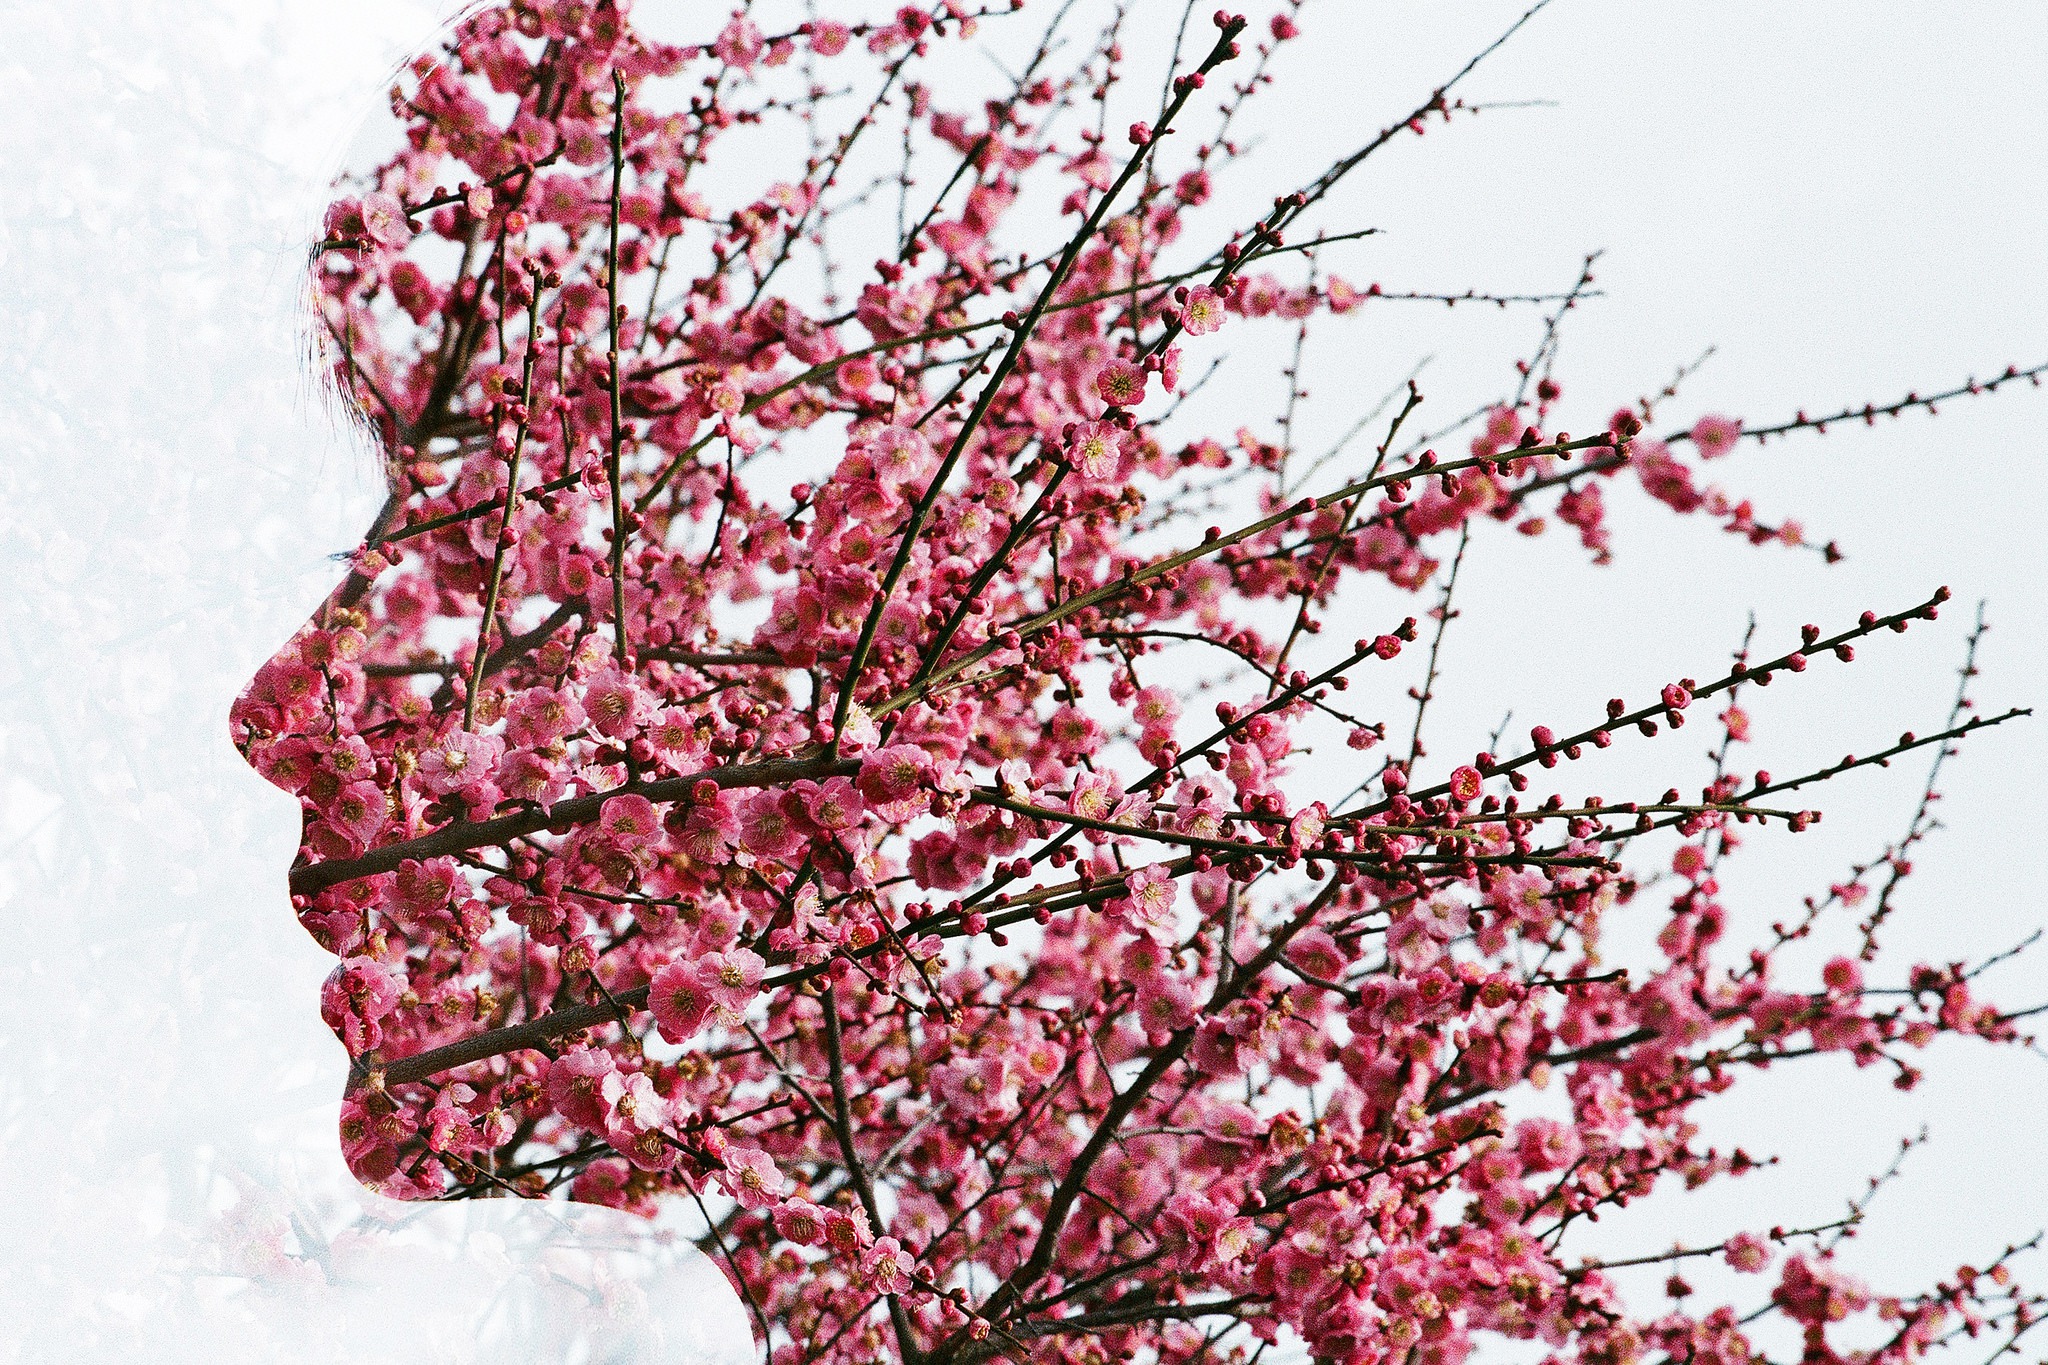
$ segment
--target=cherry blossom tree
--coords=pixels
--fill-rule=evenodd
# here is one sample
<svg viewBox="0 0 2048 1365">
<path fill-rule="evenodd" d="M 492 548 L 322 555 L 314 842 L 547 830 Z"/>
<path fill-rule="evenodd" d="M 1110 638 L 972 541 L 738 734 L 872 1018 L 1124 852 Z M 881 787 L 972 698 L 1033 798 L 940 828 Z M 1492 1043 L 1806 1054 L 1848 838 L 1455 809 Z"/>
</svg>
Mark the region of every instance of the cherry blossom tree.
<svg viewBox="0 0 2048 1365">
<path fill-rule="evenodd" d="M 500 0 L 472 13 L 391 89 L 396 151 L 344 181 L 311 259 L 315 325 L 335 382 L 388 457 L 389 497 L 329 601 L 250 684 L 231 716 L 236 744 L 305 814 L 292 903 L 337 964 L 319 1005 L 353 1060 L 340 1141 L 359 1179 L 400 1199 L 565 1195 L 639 1212 L 689 1207 L 777 1361 L 1248 1361 L 1281 1340 L 1342 1365 L 1454 1365 L 1490 1338 L 1542 1343 L 1554 1360 L 1751 1362 L 1763 1318 L 1791 1324 L 1811 1361 L 1907 1362 L 1962 1333 L 2011 1348 L 2039 1311 L 1999 1255 L 1921 1293 L 1879 1296 L 1835 1264 L 1852 1225 L 1746 1228 L 1651 1261 L 1713 1259 L 1768 1280 L 1755 1305 L 1631 1304 L 1574 1234 L 1658 1187 L 1738 1178 L 1758 1161 L 1705 1142 L 1694 1110 L 1757 1068 L 1838 1052 L 1912 1085 L 1914 1052 L 1942 1033 L 2019 1043 L 2023 1017 L 1976 994 L 1977 965 L 1894 965 L 1878 949 L 1946 756 L 1965 735 L 2023 713 L 1978 714 L 1964 679 L 1947 722 L 1814 772 L 1744 769 L 1755 693 L 1935 618 L 1949 592 L 1742 646 L 1731 663 L 1439 760 L 1424 727 L 1461 564 L 1490 537 L 1563 528 L 1604 565 L 1608 500 L 1643 497 L 1779 552 L 1839 553 L 1708 482 L 1707 464 L 1735 447 L 2038 380 L 2045 366 L 1886 405 L 1766 422 L 1665 416 L 1677 394 L 1609 395 L 1567 420 L 1555 341 L 1595 274 L 1558 296 L 1401 293 L 1333 273 L 1364 228 L 1320 221 L 1331 191 L 1385 145 L 1470 113 L 1459 73 L 1308 184 L 1262 199 L 1237 123 L 1312 14 L 1183 13 L 1171 53 L 1126 51 L 1121 9 L 1090 33 L 1068 5 L 1045 21 L 951 0 L 856 24 L 764 0 L 693 36 L 661 37 L 621 0 Z M 1346 315 L 1422 301 L 1528 308 L 1541 337 L 1498 398 L 1426 432 L 1412 380 L 1320 460 L 1294 448 L 1300 341 Z M 1816 782 L 1917 754 L 1935 764 L 1909 831 L 1760 943 L 1729 942 L 1717 870 L 1746 843 L 1808 829 Z M 1280 361 L 1291 398 L 1278 432 L 1207 430 L 1187 403 L 1240 328 Z M 1556 790 L 1586 750 L 1646 742 L 1691 723 L 1709 728 L 1714 769 L 1654 795 Z M 999 98 L 949 101 L 935 65 L 966 39 L 1036 21 Z M 1295 759 L 1313 743 L 1357 752 L 1353 790 L 1304 791 Z M 1655 953 L 1609 962 L 1603 920 L 1656 916 Z M 1812 978 L 1784 963 L 1790 945 L 1833 932 L 1842 949 Z M 1356 704 L 1374 675 L 1419 678 L 1405 710 Z"/>
</svg>

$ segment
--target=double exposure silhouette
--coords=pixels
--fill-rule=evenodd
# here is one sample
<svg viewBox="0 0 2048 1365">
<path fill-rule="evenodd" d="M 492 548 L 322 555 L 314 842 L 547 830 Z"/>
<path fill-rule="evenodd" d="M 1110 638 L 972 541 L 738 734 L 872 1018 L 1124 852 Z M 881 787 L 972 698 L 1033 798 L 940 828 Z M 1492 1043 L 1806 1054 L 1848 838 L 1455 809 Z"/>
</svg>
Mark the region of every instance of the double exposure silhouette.
<svg viewBox="0 0 2048 1365">
<path fill-rule="evenodd" d="M 394 85 L 389 143 L 343 183 L 310 259 L 321 354 L 385 457 L 389 496 L 326 604 L 252 680 L 230 717 L 236 745 L 304 814 L 290 885 L 298 920 L 337 961 L 319 1008 L 352 1061 L 339 1129 L 349 1167 L 373 1190 L 405 1200 L 560 1196 L 656 1216 L 688 1208 L 778 1359 L 1192 1361 L 1296 1332 L 1319 1360 L 1456 1365 L 1486 1332 L 1621 1363 L 1644 1351 L 1748 1361 L 1745 1325 L 1727 1305 L 1631 1317 L 1602 1266 L 1560 1251 L 1567 1231 L 1673 1175 L 1694 1186 L 1756 1164 L 1695 1143 L 1694 1107 L 1747 1069 L 1834 1052 L 1917 1079 L 1907 1054 L 1940 1033 L 2019 1042 L 2018 1017 L 1981 999 L 1962 963 L 1865 985 L 1883 912 L 1817 973 L 1779 960 L 1801 925 L 1726 963 L 1718 866 L 1745 842 L 1809 829 L 1808 783 L 1953 742 L 2018 714 L 1969 715 L 1818 772 L 1735 771 L 1756 692 L 1938 616 L 1948 590 L 1741 650 L 1737 660 L 1438 762 L 1424 725 L 1467 548 L 1562 528 L 1603 565 L 1611 499 L 1711 520 L 1765 552 L 1840 557 L 1708 482 L 1707 461 L 1874 409 L 1752 425 L 1623 393 L 1567 415 L 1556 338 L 1594 283 L 1593 259 L 1561 295 L 1415 294 L 1348 282 L 1330 264 L 1366 231 L 1320 221 L 1332 190 L 1380 147 L 1471 111 L 1448 84 L 1298 189 L 1256 191 L 1232 127 L 1303 8 L 1182 24 L 1165 80 L 1135 107 L 1117 20 L 1068 52 L 1059 15 L 1025 41 L 987 98 L 927 77 L 929 62 L 1012 14 L 950 0 L 851 24 L 795 6 L 742 6 L 709 35 L 665 37 L 644 10 L 582 0 L 510 0 L 474 11 Z M 1541 339 L 1501 392 L 1426 437 L 1412 380 L 1321 460 L 1294 449 L 1300 349 L 1313 327 L 1419 300 L 1527 308 Z M 1920 1355 L 1950 1305 L 2015 1330 L 2036 1310 L 1998 1261 L 1940 1293 L 1878 1305 L 1832 1261 L 1831 1227 L 1742 1233 L 1682 1253 L 1780 1277 L 1771 1303 L 1819 1356 L 1852 1313 L 1905 1321 L 1884 1362 Z M 1712 731 L 1714 771 L 1693 796 L 1528 794 L 1564 764 L 1692 724 Z M 1281 430 L 1209 424 L 1194 398 L 1219 333 L 1294 352 Z M 1609 965 L 1602 917 L 1649 899 L 1636 841 L 1659 839 L 1670 897 L 1653 947 Z M 1314 746 L 1357 755 L 1350 781 L 1310 793 L 1302 761 Z M 1908 412 L 2043 372 L 1893 403 Z M 1562 1118 L 1518 1108 L 1561 1077 Z"/>
</svg>

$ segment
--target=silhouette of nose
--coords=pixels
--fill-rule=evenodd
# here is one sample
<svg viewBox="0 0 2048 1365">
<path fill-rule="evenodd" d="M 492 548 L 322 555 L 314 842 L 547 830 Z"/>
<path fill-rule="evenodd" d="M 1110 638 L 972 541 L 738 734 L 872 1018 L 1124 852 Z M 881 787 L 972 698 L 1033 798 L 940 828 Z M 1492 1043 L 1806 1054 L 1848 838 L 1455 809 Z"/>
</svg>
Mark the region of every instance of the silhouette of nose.
<svg viewBox="0 0 2048 1365">
<path fill-rule="evenodd" d="M 230 710 L 230 734 L 237 749 L 256 772 L 281 789 L 300 796 L 319 775 L 315 758 L 322 749 L 318 741 L 340 737 L 340 706 L 328 666 L 338 659 L 354 659 L 367 645 L 368 614 L 361 608 L 376 578 L 375 566 L 358 558 L 318 610 L 255 672 Z M 364 547 L 378 546 L 402 514 L 405 499 L 394 489 L 364 538 Z"/>
</svg>

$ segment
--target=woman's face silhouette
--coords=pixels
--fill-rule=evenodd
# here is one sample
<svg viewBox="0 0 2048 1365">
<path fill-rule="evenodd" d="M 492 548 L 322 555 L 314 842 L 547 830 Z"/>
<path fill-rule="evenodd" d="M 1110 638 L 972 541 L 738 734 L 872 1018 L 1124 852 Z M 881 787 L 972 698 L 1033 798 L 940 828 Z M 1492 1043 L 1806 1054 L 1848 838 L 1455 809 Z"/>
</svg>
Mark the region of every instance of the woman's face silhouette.
<svg viewBox="0 0 2048 1365">
<path fill-rule="evenodd" d="M 340 1130 L 350 1168 L 373 1189 L 401 1198 L 554 1192 L 644 1210 L 684 1158 L 717 1172 L 725 1159 L 675 1134 L 687 1105 L 759 1078 L 711 1070 L 675 1050 L 702 1030 L 738 1028 L 770 961 L 804 971 L 829 949 L 770 938 L 808 931 L 819 894 L 874 894 L 876 825 L 851 781 L 877 730 L 858 706 L 836 716 L 818 669 L 822 652 L 844 658 L 871 596 L 880 527 L 902 523 L 905 484 L 933 464 L 925 436 L 893 420 L 919 386 L 885 358 L 848 354 L 837 333 L 782 297 L 800 271 L 819 279 L 813 191 L 781 181 L 764 149 L 802 160 L 816 99 L 809 65 L 849 51 L 845 25 L 810 24 L 800 70 L 792 42 L 737 18 L 706 48 L 666 45 L 607 5 L 507 3 L 477 10 L 393 86 L 394 148 L 344 181 L 310 261 L 313 323 L 332 385 L 375 437 L 390 492 L 327 602 L 249 682 L 230 715 L 234 742 L 259 774 L 300 800 L 304 833 L 289 883 L 300 924 L 338 961 L 319 1004 L 353 1062 Z M 746 477 L 773 455 L 788 478 L 791 441 L 817 424 L 884 434 L 853 454 L 866 504 L 847 520 L 832 579 L 775 591 L 765 622 L 739 645 L 720 632 L 792 572 L 812 489 L 767 495 Z M 702 163 L 735 123 L 746 125 L 755 155 L 708 182 Z M 725 112 L 738 89 L 776 89 L 781 131 Z M 978 506 L 1016 493 L 996 462 Z M 880 662 L 908 620 L 890 616 L 872 646 Z M 699 97 L 668 77 L 709 73 L 713 95 Z M 643 1040 L 633 1012 L 651 1008 L 663 1041 Z M 874 315 L 869 331 L 893 336 L 903 319 Z"/>
<path fill-rule="evenodd" d="M 636 1167 L 614 1157 L 549 1164 L 548 1157 L 588 1144 L 544 1094 L 551 1045 L 464 1072 L 462 1083 L 389 1078 L 378 1064 L 587 1003 L 636 971 L 635 946 L 673 940 L 684 901 L 645 884 L 663 854 L 659 822 L 601 797 L 621 785 L 693 771 L 713 741 L 672 699 L 705 690 L 708 676 L 658 661 L 670 641 L 710 641 L 709 604 L 759 570 L 729 553 L 734 535 L 757 535 L 749 509 L 719 500 L 716 478 L 648 440 L 651 424 L 682 445 L 710 410 L 703 391 L 660 376 L 614 386 L 607 353 L 654 357 L 676 333 L 612 313 L 622 283 L 651 315 L 651 250 L 681 232 L 685 205 L 663 202 L 657 175 L 614 166 L 609 145 L 618 91 L 679 64 L 676 52 L 628 35 L 610 7 L 562 5 L 538 22 L 525 7 L 490 6 L 456 27 L 443 52 L 406 72 L 397 152 L 349 181 L 311 258 L 315 324 L 334 385 L 375 434 L 391 491 L 344 576 L 320 609 L 252 679 L 231 713 L 234 740 L 258 773 L 302 802 L 302 848 L 290 880 L 299 921 L 339 962 L 322 992 L 321 1011 L 356 1063 L 342 1117 L 343 1151 L 361 1180 L 400 1198 L 484 1191 L 536 1195 L 575 1180 L 579 1195 L 617 1204 L 641 1198 Z M 779 692 L 781 670 L 744 665 L 713 682 L 730 715 Z M 717 550 L 686 563 L 657 549 L 715 510 L 729 523 Z M 621 607 L 637 627 L 629 644 L 617 630 Z M 630 202 L 613 202 L 621 171 Z"/>
</svg>

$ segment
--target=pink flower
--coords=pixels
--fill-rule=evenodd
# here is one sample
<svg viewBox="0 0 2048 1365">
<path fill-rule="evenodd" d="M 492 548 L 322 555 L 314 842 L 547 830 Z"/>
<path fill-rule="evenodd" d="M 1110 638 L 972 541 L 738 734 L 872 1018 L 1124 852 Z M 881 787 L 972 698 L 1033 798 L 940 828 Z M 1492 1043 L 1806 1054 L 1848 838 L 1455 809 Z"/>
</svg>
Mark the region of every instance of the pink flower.
<svg viewBox="0 0 2048 1365">
<path fill-rule="evenodd" d="M 606 1075 L 600 1083 L 600 1094 L 606 1107 L 606 1122 L 614 1128 L 645 1130 L 657 1128 L 674 1118 L 672 1106 L 656 1089 L 646 1073 L 639 1071 L 614 1071 Z"/>
<path fill-rule="evenodd" d="M 1113 779 L 1101 773 L 1083 772 L 1076 776 L 1067 807 L 1072 814 L 1093 821 L 1110 821 L 1115 818 L 1124 795 Z"/>
<path fill-rule="evenodd" d="M 395 196 L 379 191 L 365 196 L 361 205 L 361 217 L 364 228 L 368 235 L 381 245 L 395 249 L 407 245 L 413 235 L 405 217 L 403 206 Z"/>
<path fill-rule="evenodd" d="M 764 37 L 756 25 L 745 17 L 736 15 L 715 40 L 712 50 L 723 62 L 749 72 L 764 51 Z"/>
<path fill-rule="evenodd" d="M 547 811 L 566 791 L 567 783 L 560 766 L 531 751 L 520 750 L 507 755 L 500 763 L 496 778 L 504 795 L 511 799 L 531 802 Z"/>
<path fill-rule="evenodd" d="M 937 1070 L 933 1077 L 933 1093 L 949 1112 L 980 1118 L 1005 1111 L 1008 1106 L 1008 1067 L 1001 1055 L 957 1060 Z"/>
<path fill-rule="evenodd" d="M 1198 1271 L 1213 1262 L 1216 1236 L 1227 1220 L 1227 1212 L 1199 1190 L 1182 1190 L 1169 1197 L 1162 1211 L 1161 1228 L 1165 1234 L 1164 1245 L 1173 1253 L 1177 1265 L 1187 1271 Z"/>
<path fill-rule="evenodd" d="M 605 1137 L 613 1149 L 644 1171 L 667 1171 L 683 1157 L 674 1144 L 659 1128 L 630 1128 L 615 1125 Z"/>
<path fill-rule="evenodd" d="M 1181 708 L 1179 698 L 1168 688 L 1152 686 L 1142 690 L 1134 697 L 1131 708 L 1133 717 L 1145 729 L 1170 728 L 1179 717 Z"/>
<path fill-rule="evenodd" d="M 876 1240 L 861 1261 L 861 1275 L 871 1291 L 883 1294 L 900 1294 L 910 1288 L 913 1263 L 896 1238 L 884 1236 Z"/>
<path fill-rule="evenodd" d="M 1135 407 L 1144 400 L 1147 383 L 1147 372 L 1138 365 L 1126 360 L 1117 360 L 1107 363 L 1097 374 L 1095 385 L 1098 395 L 1109 406 L 1126 408 Z"/>
<path fill-rule="evenodd" d="M 1744 1232 L 1727 1239 L 1724 1245 L 1724 1259 L 1729 1266 L 1740 1273 L 1759 1273 L 1767 1268 L 1771 1259 L 1771 1252 L 1761 1238 L 1752 1233 Z"/>
<path fill-rule="evenodd" d="M 616 1158 L 593 1161 L 571 1184 L 572 1196 L 578 1202 L 596 1204 L 648 1214 L 654 1211 L 647 1205 L 644 1193 L 635 1196 L 628 1184 L 631 1171 L 627 1163 Z"/>
<path fill-rule="evenodd" d="M 728 1192 L 747 1210 L 759 1209 L 775 1203 L 788 1183 L 770 1157 L 756 1148 L 727 1151 L 722 1181 Z"/>
<path fill-rule="evenodd" d="M 775 790 L 765 790 L 754 793 L 748 798 L 742 814 L 740 835 L 742 846 L 759 858 L 789 859 L 804 847 L 804 837 L 785 807 L 785 793 Z"/>
<path fill-rule="evenodd" d="M 909 484 L 921 484 L 933 469 L 936 459 L 930 443 L 920 430 L 901 425 L 885 426 L 870 439 L 868 449 L 878 481 L 893 487 Z"/>
<path fill-rule="evenodd" d="M 1725 455 L 1735 447 L 1743 432 L 1742 422 L 1730 418 L 1710 415 L 1702 417 L 1691 431 L 1691 439 L 1703 458 L 1712 459 Z"/>
<path fill-rule="evenodd" d="M 1196 1001 L 1192 990 L 1181 976 L 1154 971 L 1140 978 L 1135 1014 L 1149 1039 L 1161 1040 L 1194 1022 L 1196 1017 Z"/>
<path fill-rule="evenodd" d="M 471 1116 L 458 1106 L 474 1100 L 477 1094 L 472 1087 L 458 1082 L 445 1086 L 436 1097 L 424 1127 L 427 1146 L 435 1152 L 462 1154 L 478 1151 L 484 1144 L 481 1133 L 471 1126 Z"/>
<path fill-rule="evenodd" d="M 1636 442 L 1634 465 L 1644 488 L 1653 497 L 1682 513 L 1695 512 L 1706 503 L 1705 496 L 1694 486 L 1690 470 L 1671 456 L 1663 443 L 1650 440 Z"/>
<path fill-rule="evenodd" d="M 636 849 L 658 839 L 661 833 L 661 821 L 655 807 L 647 798 L 631 793 L 612 797 L 603 804 L 599 820 L 600 829 L 615 846 L 623 850 Z"/>
<path fill-rule="evenodd" d="M 1416 974 L 1429 966 L 1441 956 L 1442 947 L 1422 916 L 1411 913 L 1397 917 L 1389 927 L 1386 937 L 1388 955 L 1405 974 Z"/>
<path fill-rule="evenodd" d="M 872 1235 L 864 1211 L 856 1207 L 849 1209 L 834 1209 L 825 1216 L 824 1241 L 835 1253 L 842 1255 L 856 1255 L 869 1245 Z"/>
<path fill-rule="evenodd" d="M 1544 1172 L 1564 1169 L 1577 1159 L 1582 1149 L 1578 1135 L 1572 1128 L 1551 1119 L 1534 1118 L 1521 1121 L 1515 1128 L 1516 1150 L 1527 1170 Z"/>
<path fill-rule="evenodd" d="M 591 726 L 606 737 L 616 739 L 630 735 L 638 728 L 648 713 L 647 699 L 637 681 L 614 666 L 609 666 L 589 679 L 582 704 Z"/>
<path fill-rule="evenodd" d="M 1226 311 L 1223 297 L 1208 286 L 1198 286 L 1190 291 L 1187 300 L 1182 306 L 1182 318 L 1184 329 L 1188 334 L 1197 336 L 1210 334 L 1220 329 L 1225 319 Z"/>
<path fill-rule="evenodd" d="M 519 693 L 507 711 L 506 740 L 514 746 L 537 749 L 556 743 L 585 723 L 583 708 L 573 696 L 564 691 L 541 687 Z"/>
<path fill-rule="evenodd" d="M 832 777 L 819 784 L 800 783 L 793 789 L 800 792 L 806 813 L 812 821 L 822 829 L 835 832 L 852 828 L 860 822 L 865 806 L 859 791 L 851 779 L 844 777 Z"/>
<path fill-rule="evenodd" d="M 352 1056 L 359 1056 L 379 1046 L 383 1036 L 381 1021 L 396 1009 L 405 984 L 394 968 L 369 957 L 347 957 L 332 971 L 323 986 L 321 1002 L 323 1018 L 341 1039 Z"/>
<path fill-rule="evenodd" d="M 946 891 L 962 891 L 972 886 L 987 863 L 987 856 L 971 853 L 948 830 L 935 830 L 912 844 L 909 859 L 909 871 L 919 886 Z"/>
<path fill-rule="evenodd" d="M 836 21 L 815 21 L 810 25 L 809 44 L 814 53 L 824 57 L 836 56 L 846 48 L 850 39 L 850 29 L 846 24 Z"/>
<path fill-rule="evenodd" d="M 677 762 L 686 771 L 698 765 L 704 757 L 705 744 L 697 729 L 695 720 L 686 712 L 677 708 L 666 708 L 656 713 L 648 722 L 644 730 L 644 736 L 657 752 Z"/>
<path fill-rule="evenodd" d="M 685 1044 L 702 1029 L 713 1007 L 713 999 L 695 963 L 674 962 L 656 972 L 650 981 L 648 1005 L 655 1018 L 657 1030 L 663 1039 L 672 1044 Z"/>
<path fill-rule="evenodd" d="M 1785 1263 L 1778 1286 L 1772 1293 L 1772 1300 L 1793 1320 L 1817 1328 L 1836 1322 L 1868 1305 L 1870 1297 L 1867 1287 L 1827 1259 L 1811 1260 L 1796 1254 Z"/>
<path fill-rule="evenodd" d="M 419 786 L 434 794 L 445 795 L 472 783 L 489 780 L 503 748 L 502 741 L 495 737 L 459 730 L 452 730 L 419 754 L 414 779 Z"/>
<path fill-rule="evenodd" d="M 932 776 L 932 762 L 929 753 L 919 746 L 900 744 L 888 746 L 864 757 L 857 780 L 860 793 L 880 819 L 892 823 L 901 822 L 922 813 L 929 805 L 928 785 Z"/>
<path fill-rule="evenodd" d="M 1176 929 L 1174 911 L 1178 893 L 1178 884 L 1164 868 L 1156 864 L 1139 869 L 1126 879 L 1127 895 L 1111 903 L 1111 907 L 1129 928 L 1163 943 L 1172 941 Z"/>
<path fill-rule="evenodd" d="M 764 959 L 746 948 L 736 948 L 727 952 L 707 954 L 698 965 L 698 978 L 710 994 L 713 1004 L 723 1012 L 736 1016 L 744 1012 L 756 996 L 765 965 Z"/>
<path fill-rule="evenodd" d="M 788 1199 L 778 1207 L 773 1216 L 773 1222 L 778 1234 L 784 1238 L 799 1245 L 817 1245 L 825 1236 L 826 1211 L 818 1205 L 802 1199 Z"/>
<path fill-rule="evenodd" d="M 812 589 L 784 589 L 776 595 L 768 619 L 759 632 L 759 641 L 794 663 L 808 663 L 816 658 L 819 634 L 824 624 L 825 604 L 819 593 Z"/>
<path fill-rule="evenodd" d="M 549 1063 L 545 1085 L 549 1101 L 557 1113 L 571 1122 L 594 1132 L 602 1130 L 608 1109 L 603 1090 L 605 1080 L 616 1072 L 616 1063 L 608 1052 L 579 1045 Z"/>
<path fill-rule="evenodd" d="M 1135 458 L 1126 452 L 1123 434 L 1114 424 L 1105 422 L 1084 422 L 1076 427 L 1068 449 L 1076 477 L 1088 484 L 1126 483 L 1135 469 Z"/>
<path fill-rule="evenodd" d="M 336 825 L 350 835 L 358 845 L 367 847 L 387 822 L 387 802 L 385 794 L 373 781 L 357 781 L 342 789 L 330 809 L 330 815 Z"/>
</svg>

